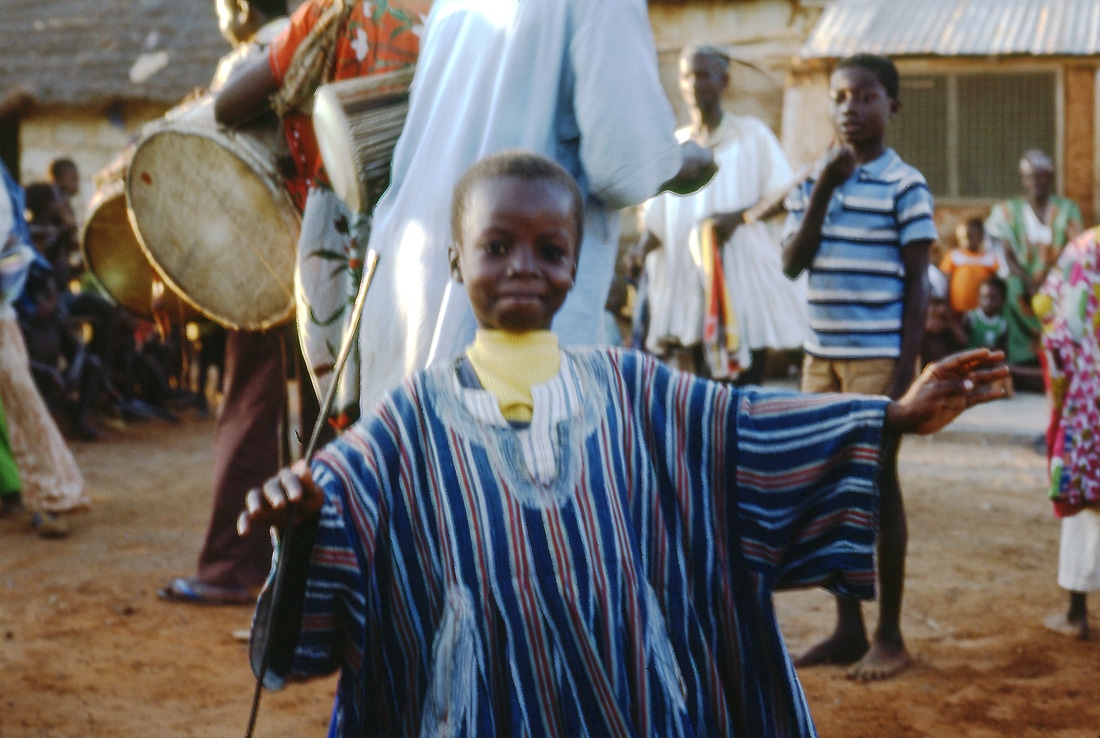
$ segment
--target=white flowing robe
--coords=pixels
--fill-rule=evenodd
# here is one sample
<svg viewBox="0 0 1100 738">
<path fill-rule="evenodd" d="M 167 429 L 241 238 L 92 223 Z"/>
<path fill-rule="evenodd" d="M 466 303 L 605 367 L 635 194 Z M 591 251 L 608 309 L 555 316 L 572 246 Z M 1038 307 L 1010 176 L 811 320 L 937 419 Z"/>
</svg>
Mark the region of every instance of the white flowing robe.
<svg viewBox="0 0 1100 738">
<path fill-rule="evenodd" d="M 552 326 L 563 344 L 602 343 L 602 313 L 617 256 L 619 224 L 612 210 L 641 203 L 679 170 L 681 159 L 675 135 L 675 117 L 657 75 L 657 57 L 644 1 L 637 0 L 437 0 L 429 16 L 413 83 L 407 122 L 394 152 L 392 182 L 375 210 L 370 246 L 380 254 L 379 269 L 364 309 L 360 338 L 362 407 L 409 373 L 437 360 L 450 360 L 472 341 L 476 327 L 463 289 L 451 283 L 446 253 L 450 240 L 450 211 L 453 186 L 468 167 L 484 156 L 516 147 L 532 150 L 555 159 L 576 177 L 586 198 L 585 231 L 576 284 Z"/>
<path fill-rule="evenodd" d="M 720 170 L 704 189 L 686 196 L 664 193 L 645 203 L 642 215 L 645 228 L 659 238 L 663 246 L 647 255 L 646 264 L 650 306 L 646 349 L 656 353 L 661 339 L 672 337 L 687 347 L 701 342 L 705 308 L 701 256 L 698 250 L 698 227 L 703 220 L 715 214 L 748 208 L 763 198 L 793 184 L 793 173 L 776 137 L 761 120 L 725 112 L 721 124 L 709 142 Z M 783 274 L 777 227 L 760 221 L 739 226 L 722 248 L 723 272 L 738 320 L 742 339 L 738 359 L 744 367 L 750 366 L 750 349 L 800 347 L 805 339 L 807 322 L 804 280 L 792 282 Z M 676 132 L 681 141 L 691 138 L 690 127 Z"/>
</svg>

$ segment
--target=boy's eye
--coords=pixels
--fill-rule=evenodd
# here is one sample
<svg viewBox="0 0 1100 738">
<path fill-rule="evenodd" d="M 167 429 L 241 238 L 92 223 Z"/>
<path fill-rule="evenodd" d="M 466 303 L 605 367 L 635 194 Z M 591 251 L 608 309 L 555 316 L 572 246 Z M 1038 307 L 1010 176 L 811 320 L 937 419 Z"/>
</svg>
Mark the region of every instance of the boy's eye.
<svg viewBox="0 0 1100 738">
<path fill-rule="evenodd" d="M 862 104 L 866 104 L 877 100 L 880 96 L 878 91 L 873 88 L 850 91 L 830 91 L 829 96 L 830 100 L 835 104 L 840 104 L 844 102 L 853 100 Z"/>
<path fill-rule="evenodd" d="M 553 245 L 546 245 L 541 247 L 540 254 L 543 259 L 550 262 L 558 262 L 565 258 L 565 249 L 559 246 Z"/>
<path fill-rule="evenodd" d="M 507 244 L 502 240 L 495 239 L 485 242 L 484 249 L 487 254 L 494 256 L 504 255 L 507 251 Z"/>
</svg>

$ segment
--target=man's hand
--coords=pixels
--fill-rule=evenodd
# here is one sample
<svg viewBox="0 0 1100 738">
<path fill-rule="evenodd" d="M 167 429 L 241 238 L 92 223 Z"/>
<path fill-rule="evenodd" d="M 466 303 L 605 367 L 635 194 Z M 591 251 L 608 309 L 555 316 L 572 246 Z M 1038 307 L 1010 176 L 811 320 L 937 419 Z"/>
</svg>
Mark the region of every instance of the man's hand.
<svg viewBox="0 0 1100 738">
<path fill-rule="evenodd" d="M 885 428 L 896 433 L 916 432 L 922 434 L 933 433 L 945 427 L 969 407 L 1001 399 L 1007 396 L 1007 390 L 998 383 L 1009 375 L 1003 352 L 983 348 L 954 354 L 928 365 L 902 398 L 889 404 L 886 411 Z"/>
<path fill-rule="evenodd" d="M 682 159 L 681 168 L 677 175 L 662 185 L 661 190 L 683 195 L 690 194 L 699 190 L 711 181 L 718 170 L 711 151 L 695 142 L 689 140 L 680 144 Z"/>
<path fill-rule="evenodd" d="M 715 233 L 715 238 L 719 244 L 724 244 L 730 239 L 737 228 L 745 223 L 744 215 L 746 210 L 739 210 L 731 212 L 715 214 L 713 217 Z"/>
</svg>

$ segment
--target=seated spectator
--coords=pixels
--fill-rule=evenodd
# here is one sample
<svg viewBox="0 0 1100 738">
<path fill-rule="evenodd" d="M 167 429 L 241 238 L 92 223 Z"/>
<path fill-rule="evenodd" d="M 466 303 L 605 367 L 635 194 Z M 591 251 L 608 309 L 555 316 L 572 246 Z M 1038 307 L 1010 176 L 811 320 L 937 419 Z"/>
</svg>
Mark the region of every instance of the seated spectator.
<svg viewBox="0 0 1100 738">
<path fill-rule="evenodd" d="M 947 294 L 948 286 L 945 276 L 935 267 L 930 265 L 928 269 L 930 289 L 923 336 L 921 341 L 920 362 L 922 367 L 939 360 L 966 347 L 966 336 L 950 306 Z"/>
<path fill-rule="evenodd" d="M 93 418 L 104 388 L 104 368 L 97 357 L 89 353 L 82 339 L 78 336 L 70 318 L 61 306 L 55 281 L 49 272 L 32 269 L 32 275 L 28 280 L 18 313 L 34 380 L 47 405 L 56 411 L 61 409 L 67 417 L 74 435 L 84 440 L 96 440 L 99 436 Z"/>
<path fill-rule="evenodd" d="M 26 188 L 27 211 L 30 217 L 28 224 L 34 245 L 51 265 L 61 307 L 73 320 L 90 326 L 89 351 L 95 355 L 106 372 L 105 380 L 107 393 L 114 399 L 119 394 L 114 390 L 110 370 L 114 366 L 116 345 L 127 330 L 129 320 L 126 313 L 101 294 L 81 287 L 85 269 L 80 255 L 75 218 L 64 190 L 48 182 L 36 182 Z"/>
</svg>

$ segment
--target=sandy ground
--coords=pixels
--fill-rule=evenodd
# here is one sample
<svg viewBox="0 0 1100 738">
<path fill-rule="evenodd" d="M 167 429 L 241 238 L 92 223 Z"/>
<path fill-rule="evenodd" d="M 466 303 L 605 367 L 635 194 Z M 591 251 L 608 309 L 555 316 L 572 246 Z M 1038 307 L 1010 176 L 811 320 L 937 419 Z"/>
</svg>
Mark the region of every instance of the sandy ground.
<svg viewBox="0 0 1100 738">
<path fill-rule="evenodd" d="M 254 686 L 242 646 L 231 634 L 249 623 L 248 607 L 209 608 L 160 602 L 154 591 L 172 576 L 191 573 L 206 524 L 213 420 L 186 418 L 178 427 L 158 422 L 134 424 L 96 443 L 73 445 L 95 501 L 90 512 L 72 518 L 73 536 L 61 541 L 44 541 L 8 521 L 0 521 L 0 738 L 114 736 L 243 736 Z M 1044 631 L 1041 618 L 1066 606 L 1066 595 L 1055 585 L 1058 527 L 1043 496 L 1043 460 L 1028 444 L 987 444 L 943 438 L 909 440 L 902 450 L 902 475 L 910 517 L 910 555 L 904 626 L 916 665 L 890 681 L 867 685 L 849 682 L 840 667 L 817 667 L 801 674 L 820 733 L 823 737 L 994 737 L 1095 738 L 1100 734 L 1100 638 L 1083 644 Z M 324 735 L 334 684 L 332 678 L 263 695 L 257 737 Z M 824 592 L 781 593 L 777 602 L 792 651 L 797 652 L 824 635 L 832 625 L 833 601 Z M 866 605 L 872 626 L 877 608 Z"/>
</svg>

